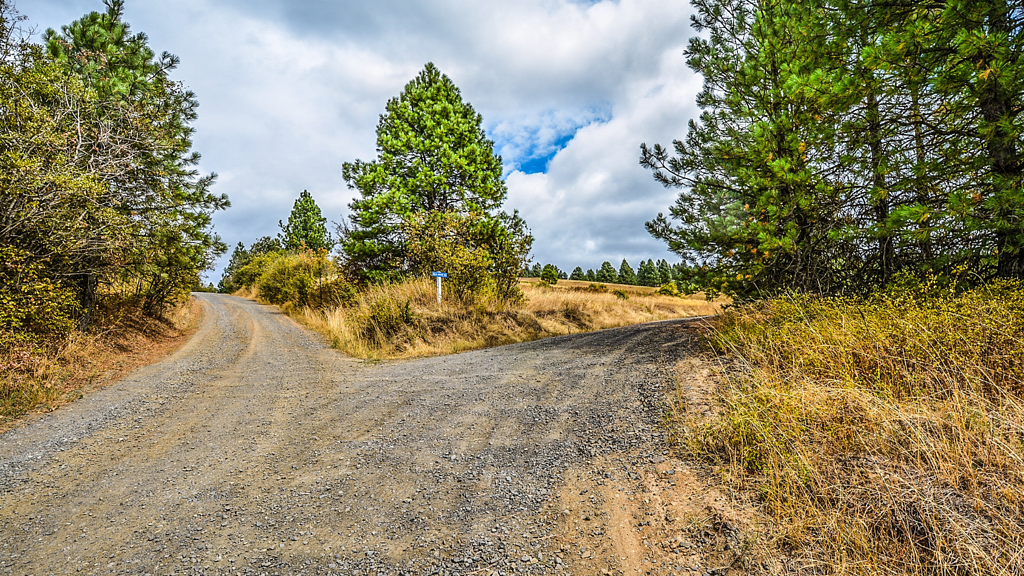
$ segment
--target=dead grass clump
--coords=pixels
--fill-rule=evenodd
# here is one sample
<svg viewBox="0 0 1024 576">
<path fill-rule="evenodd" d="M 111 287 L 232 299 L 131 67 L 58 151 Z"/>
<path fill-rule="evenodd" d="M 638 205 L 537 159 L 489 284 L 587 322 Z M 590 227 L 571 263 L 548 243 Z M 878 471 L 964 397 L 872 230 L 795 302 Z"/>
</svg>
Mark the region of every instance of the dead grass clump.
<svg viewBox="0 0 1024 576">
<path fill-rule="evenodd" d="M 730 359 L 721 387 L 722 413 L 701 422 L 689 422 L 688 446 L 696 456 L 718 465 L 728 482 L 757 494 L 779 543 L 807 566 L 830 574 L 1019 574 L 1024 570 L 1024 365 L 1024 285 L 1001 283 L 959 294 L 926 285 L 890 292 L 866 302 L 793 296 L 731 310 L 715 321 L 707 339 Z"/>
<path fill-rule="evenodd" d="M 489 300 L 468 303 L 446 300 L 439 305 L 436 301 L 436 289 L 432 279 L 417 279 L 402 283 L 370 287 L 359 294 L 353 305 L 320 311 L 309 309 L 284 309 L 302 322 L 326 335 L 333 345 L 348 354 L 363 358 L 390 358 L 438 355 L 532 340 L 540 338 L 620 326 L 655 320 L 707 314 L 717 310 L 717 305 L 703 300 L 689 300 L 644 294 L 628 301 L 618 300 L 612 293 L 582 291 L 571 285 L 521 282 L 526 302 L 515 305 Z"/>
<path fill-rule="evenodd" d="M 81 397 L 83 389 L 104 384 L 168 354 L 185 342 L 198 323 L 201 312 L 198 303 L 191 301 L 170 311 L 163 319 L 158 320 L 146 315 L 139 307 L 119 299 L 108 298 L 100 300 L 96 314 L 97 321 L 86 333 L 74 332 L 51 347 L 13 345 L 0 353 L 0 431 L 7 429 L 18 418 L 29 412 L 47 412 Z"/>
</svg>

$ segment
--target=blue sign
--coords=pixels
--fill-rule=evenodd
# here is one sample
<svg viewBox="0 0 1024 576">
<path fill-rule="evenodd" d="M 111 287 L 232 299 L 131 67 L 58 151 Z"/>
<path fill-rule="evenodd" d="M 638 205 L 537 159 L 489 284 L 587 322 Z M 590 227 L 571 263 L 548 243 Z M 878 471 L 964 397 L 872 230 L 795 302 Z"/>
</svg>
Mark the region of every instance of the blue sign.
<svg viewBox="0 0 1024 576">
<path fill-rule="evenodd" d="M 431 276 L 438 278 L 445 278 L 449 277 L 447 272 L 443 272 L 433 271 Z"/>
</svg>

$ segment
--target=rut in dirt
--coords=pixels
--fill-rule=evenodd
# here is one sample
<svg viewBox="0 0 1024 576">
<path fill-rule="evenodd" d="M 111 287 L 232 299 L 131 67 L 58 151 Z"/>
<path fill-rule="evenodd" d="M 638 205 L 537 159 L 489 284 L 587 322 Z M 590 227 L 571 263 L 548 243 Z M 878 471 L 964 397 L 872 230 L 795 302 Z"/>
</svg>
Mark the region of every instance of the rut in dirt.
<svg viewBox="0 0 1024 576">
<path fill-rule="evenodd" d="M 192 340 L 175 355 L 54 413 L 38 417 L 0 437 L 0 574 L 434 574 L 499 573 L 572 574 L 576 555 L 554 531 L 561 511 L 552 504 L 568 469 L 585 469 L 604 454 L 629 452 L 653 458 L 664 448 L 660 424 L 669 368 L 694 349 L 686 320 L 661 322 L 414 361 L 368 363 L 344 357 L 273 308 L 230 296 L 197 294 L 204 307 L 204 322 Z"/>
</svg>

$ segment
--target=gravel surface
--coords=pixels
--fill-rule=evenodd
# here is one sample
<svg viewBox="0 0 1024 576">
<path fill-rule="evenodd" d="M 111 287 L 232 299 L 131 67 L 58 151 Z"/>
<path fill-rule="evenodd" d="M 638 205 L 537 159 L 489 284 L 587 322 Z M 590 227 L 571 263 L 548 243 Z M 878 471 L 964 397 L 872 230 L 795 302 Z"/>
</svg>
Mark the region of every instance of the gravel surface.
<svg viewBox="0 0 1024 576">
<path fill-rule="evenodd" d="M 582 541 L 567 530 L 585 521 L 586 508 L 566 508 L 561 500 L 586 475 L 611 479 L 600 462 L 625 461 L 624 480 L 640 482 L 636 464 L 664 463 L 663 408 L 667 370 L 694 349 L 685 321 L 667 321 L 414 361 L 370 363 L 346 358 L 273 308 L 230 296 L 197 293 L 206 311 L 201 329 L 177 354 L 56 412 L 34 419 L 0 437 L 0 574 L 589 574 L 596 569 Z"/>
</svg>

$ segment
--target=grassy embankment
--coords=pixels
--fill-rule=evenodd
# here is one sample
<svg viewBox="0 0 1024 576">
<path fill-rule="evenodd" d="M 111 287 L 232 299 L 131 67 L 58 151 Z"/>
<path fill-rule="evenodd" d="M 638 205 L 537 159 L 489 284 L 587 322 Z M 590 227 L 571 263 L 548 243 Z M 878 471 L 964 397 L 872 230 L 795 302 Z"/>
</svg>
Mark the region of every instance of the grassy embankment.
<svg viewBox="0 0 1024 576">
<path fill-rule="evenodd" d="M 283 305 L 283 309 L 303 324 L 325 335 L 333 346 L 352 356 L 363 358 L 404 358 L 446 354 L 555 336 L 665 319 L 712 314 L 719 310 L 720 304 L 706 301 L 701 295 L 683 298 L 656 294 L 653 288 L 619 285 L 593 285 L 589 283 L 563 280 L 552 286 L 540 285 L 536 279 L 520 280 L 526 302 L 517 306 L 486 304 L 467 305 L 447 300 L 440 305 L 436 302 L 436 286 L 430 278 L 393 285 L 373 287 L 359 293 L 352 306 L 332 308 L 324 311 Z M 252 297 L 251 291 L 240 294 Z"/>
<path fill-rule="evenodd" d="M 824 574 L 1024 574 L 1024 285 L 999 284 L 958 294 L 926 287 L 908 291 L 894 291 L 865 302 L 791 297 L 730 310 L 714 321 L 706 336 L 725 366 L 719 385 L 720 413 L 696 417 L 681 400 L 677 412 L 683 446 L 694 456 L 716 466 L 725 484 L 754 497 L 766 522 L 762 544 Z"/>
<path fill-rule="evenodd" d="M 16 347 L 0 352 L 0 432 L 9 428 L 13 422 L 27 413 L 52 411 L 58 407 L 81 397 L 84 390 L 108 383 L 140 367 L 166 356 L 185 343 L 198 324 L 201 311 L 197 302 L 190 300 L 159 320 L 145 315 L 137 308 L 123 304 L 103 306 L 97 311 L 97 323 L 84 333 L 76 332 L 61 340 L 44 346 Z"/>
</svg>

